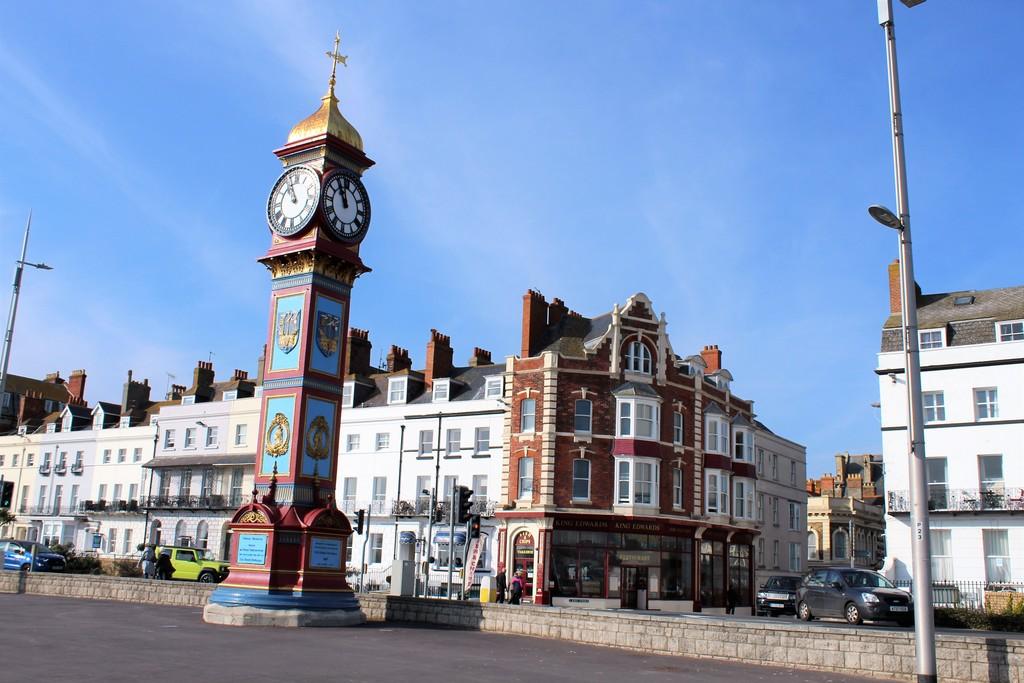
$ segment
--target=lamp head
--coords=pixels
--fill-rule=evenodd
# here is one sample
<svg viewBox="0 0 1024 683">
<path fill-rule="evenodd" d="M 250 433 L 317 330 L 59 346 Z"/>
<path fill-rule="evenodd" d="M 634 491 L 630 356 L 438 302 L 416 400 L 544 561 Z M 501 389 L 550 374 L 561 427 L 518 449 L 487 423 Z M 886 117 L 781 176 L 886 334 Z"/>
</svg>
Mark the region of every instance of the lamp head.
<svg viewBox="0 0 1024 683">
<path fill-rule="evenodd" d="M 903 225 L 899 218 L 889 209 L 880 205 L 872 205 L 868 207 L 868 212 L 872 218 L 881 224 L 887 227 L 898 230 L 903 230 Z"/>
</svg>

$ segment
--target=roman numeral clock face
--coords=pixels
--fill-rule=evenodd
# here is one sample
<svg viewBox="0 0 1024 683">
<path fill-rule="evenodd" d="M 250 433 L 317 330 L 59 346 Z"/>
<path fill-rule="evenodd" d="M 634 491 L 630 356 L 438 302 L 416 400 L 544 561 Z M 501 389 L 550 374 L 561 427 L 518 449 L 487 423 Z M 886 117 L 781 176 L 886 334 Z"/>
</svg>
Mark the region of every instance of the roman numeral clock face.
<svg viewBox="0 0 1024 683">
<path fill-rule="evenodd" d="M 288 169 L 277 181 L 268 199 L 268 224 L 275 233 L 282 236 L 292 236 L 306 227 L 314 215 L 320 195 L 320 182 L 317 173 L 311 169 L 303 166 Z"/>
<path fill-rule="evenodd" d="M 365 235 L 370 219 L 370 205 L 368 196 L 364 186 L 355 174 L 345 169 L 339 169 L 324 182 L 322 207 L 327 226 L 335 238 L 342 242 L 353 243 L 359 242 Z"/>
</svg>

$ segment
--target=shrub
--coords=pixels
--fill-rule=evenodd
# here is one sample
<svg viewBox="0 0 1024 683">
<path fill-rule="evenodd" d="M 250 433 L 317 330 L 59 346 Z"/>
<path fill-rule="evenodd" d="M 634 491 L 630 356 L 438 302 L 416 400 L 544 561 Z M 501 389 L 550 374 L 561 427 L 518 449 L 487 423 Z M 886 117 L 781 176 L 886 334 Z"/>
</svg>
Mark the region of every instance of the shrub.
<svg viewBox="0 0 1024 683">
<path fill-rule="evenodd" d="M 1024 632 L 1024 614 L 1016 611 L 1022 609 L 1016 605 L 1012 604 L 1001 613 L 989 612 L 965 608 L 935 608 L 935 626 L 942 627 L 995 631 Z M 1019 602 L 1024 605 L 1024 599 Z"/>
<path fill-rule="evenodd" d="M 125 558 L 114 560 L 107 568 L 107 573 L 115 576 L 124 577 L 142 577 L 142 571 L 136 560 Z"/>
<path fill-rule="evenodd" d="M 66 544 L 53 544 L 49 549 L 64 556 L 66 564 L 65 572 L 76 574 L 102 574 L 102 567 L 99 558 L 94 555 L 81 555 L 76 552 L 72 543 Z"/>
</svg>

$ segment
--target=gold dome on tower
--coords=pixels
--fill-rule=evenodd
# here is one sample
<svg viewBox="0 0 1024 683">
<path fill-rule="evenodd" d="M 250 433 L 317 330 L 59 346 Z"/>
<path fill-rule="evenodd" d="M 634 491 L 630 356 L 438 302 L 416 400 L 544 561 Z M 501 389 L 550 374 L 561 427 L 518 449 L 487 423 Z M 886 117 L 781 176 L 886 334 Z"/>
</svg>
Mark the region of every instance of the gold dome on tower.
<svg viewBox="0 0 1024 683">
<path fill-rule="evenodd" d="M 332 61 L 332 70 L 327 94 L 321 99 L 322 103 L 318 110 L 292 128 L 287 139 L 287 144 L 326 134 L 331 135 L 363 152 L 363 144 L 361 136 L 351 123 L 346 120 L 338 108 L 338 100 L 333 92 L 336 81 L 336 67 L 339 63 L 347 67 L 347 56 L 339 54 L 340 34 L 336 34 L 334 50 L 325 53 Z"/>
</svg>

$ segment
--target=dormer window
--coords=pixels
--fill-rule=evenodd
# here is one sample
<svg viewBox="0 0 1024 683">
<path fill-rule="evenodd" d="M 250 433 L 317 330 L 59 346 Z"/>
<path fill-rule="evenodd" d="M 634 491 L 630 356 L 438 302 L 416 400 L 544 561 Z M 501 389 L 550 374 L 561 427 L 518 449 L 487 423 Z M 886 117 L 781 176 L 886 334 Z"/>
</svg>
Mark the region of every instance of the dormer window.
<svg viewBox="0 0 1024 683">
<path fill-rule="evenodd" d="M 46 433 L 50 433 L 51 434 L 56 432 L 56 423 L 48 423 L 46 429 Z"/>
<path fill-rule="evenodd" d="M 342 401 L 342 408 L 352 408 L 354 404 L 354 384 L 351 382 L 346 382 L 343 384 Z"/>
<path fill-rule="evenodd" d="M 122 428 L 126 428 L 131 427 L 131 416 L 124 416 L 120 418 L 119 426 Z"/>
<path fill-rule="evenodd" d="M 398 404 L 407 402 L 407 377 L 389 378 L 388 401 L 389 404 Z"/>
<path fill-rule="evenodd" d="M 489 399 L 498 399 L 502 398 L 503 392 L 503 377 L 500 375 L 488 377 L 486 380 L 484 398 Z"/>
<path fill-rule="evenodd" d="M 101 411 L 97 411 L 93 417 L 93 429 L 99 430 L 103 429 L 104 417 L 104 413 Z"/>
<path fill-rule="evenodd" d="M 447 379 L 437 379 L 433 381 L 432 397 L 432 401 L 437 402 L 446 402 L 449 400 L 450 386 L 450 381 Z"/>
<path fill-rule="evenodd" d="M 63 418 L 62 425 L 62 431 L 67 432 L 71 431 L 73 422 L 72 417 L 70 413 L 66 413 Z"/>
<path fill-rule="evenodd" d="M 728 424 L 722 415 L 707 415 L 705 419 L 705 431 L 706 437 L 705 450 L 710 453 L 714 453 L 724 455 L 728 455 L 729 438 L 729 431 Z"/>
<path fill-rule="evenodd" d="M 928 349 L 941 348 L 945 346 L 944 339 L 944 329 L 939 329 L 919 330 L 919 345 L 922 350 Z"/>
<path fill-rule="evenodd" d="M 1000 322 L 997 326 L 998 330 L 998 341 L 1002 342 L 1015 341 L 1024 341 L 1024 321 L 1019 320 L 1015 321 Z"/>
<path fill-rule="evenodd" d="M 237 399 L 238 395 L 237 390 L 232 390 L 230 391 L 225 391 L 223 395 L 223 401 L 232 401 Z"/>
<path fill-rule="evenodd" d="M 182 397 L 181 401 L 181 405 L 194 405 L 196 399 L 195 395 L 187 395 Z"/>
<path fill-rule="evenodd" d="M 652 374 L 652 356 L 650 351 L 644 343 L 639 341 L 633 341 L 628 345 L 625 360 L 625 371 L 648 375 Z"/>
</svg>

